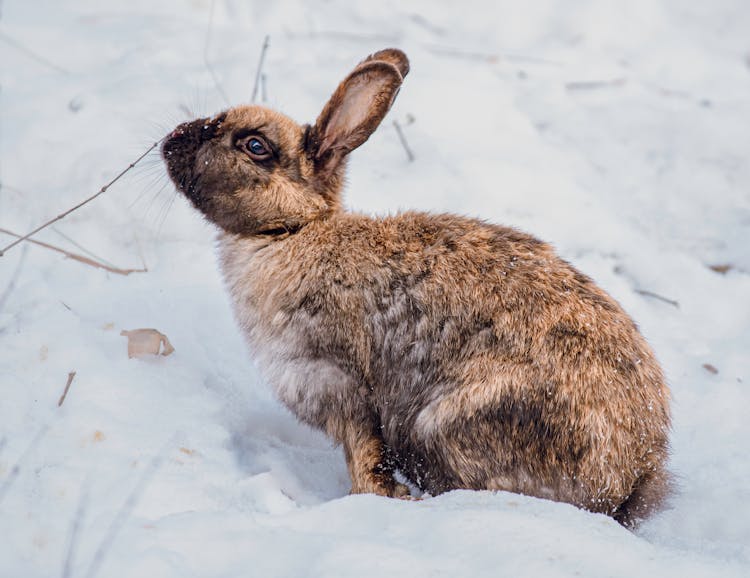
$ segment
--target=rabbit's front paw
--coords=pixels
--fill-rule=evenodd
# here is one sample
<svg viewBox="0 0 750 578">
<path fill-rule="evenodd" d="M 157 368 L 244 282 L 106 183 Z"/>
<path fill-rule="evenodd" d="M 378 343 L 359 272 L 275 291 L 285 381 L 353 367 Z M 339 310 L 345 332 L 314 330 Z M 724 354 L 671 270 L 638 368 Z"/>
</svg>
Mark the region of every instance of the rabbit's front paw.
<svg viewBox="0 0 750 578">
<path fill-rule="evenodd" d="M 411 494 L 409 487 L 404 484 L 396 483 L 394 489 L 392 497 L 403 499 L 408 499 L 406 500 L 414 499 Z"/>
<path fill-rule="evenodd" d="M 395 481 L 391 476 L 387 477 L 380 475 L 373 475 L 369 476 L 362 476 L 356 479 L 352 478 L 352 483 L 351 494 L 362 494 L 369 493 L 388 497 L 401 498 L 411 495 L 408 487 Z"/>
<path fill-rule="evenodd" d="M 378 437 L 369 433 L 364 433 L 360 428 L 348 425 L 345 437 L 343 441 L 346 459 L 352 483 L 351 494 L 357 494 L 370 493 L 383 496 L 401 498 L 410 494 L 408 487 L 395 481 L 393 474 L 393 469 L 388 461 L 383 441 Z"/>
</svg>

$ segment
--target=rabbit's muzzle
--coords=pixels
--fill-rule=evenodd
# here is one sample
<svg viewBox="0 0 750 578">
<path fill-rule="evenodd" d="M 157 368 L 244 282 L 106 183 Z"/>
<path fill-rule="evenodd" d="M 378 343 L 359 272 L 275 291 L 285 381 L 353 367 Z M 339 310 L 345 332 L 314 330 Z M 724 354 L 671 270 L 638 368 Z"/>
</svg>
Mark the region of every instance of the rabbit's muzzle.
<svg viewBox="0 0 750 578">
<path fill-rule="evenodd" d="M 199 148 L 211 136 L 202 128 L 207 125 L 208 119 L 198 119 L 198 120 L 181 124 L 166 137 L 161 146 L 161 153 L 167 167 L 168 174 L 181 192 L 189 197 L 195 179 L 194 170 L 195 158 Z"/>
<path fill-rule="evenodd" d="M 168 174 L 178 190 L 210 221 L 227 231 L 246 231 L 248 226 L 258 226 L 255 222 L 248 224 L 247 219 L 252 210 L 240 211 L 234 192 L 241 189 L 246 183 L 246 175 L 241 171 L 233 171 L 231 148 L 227 150 L 227 136 L 229 125 L 222 127 L 227 114 L 222 114 L 213 118 L 202 118 L 179 125 L 162 141 L 161 154 L 166 165 Z"/>
<path fill-rule="evenodd" d="M 196 186 L 200 176 L 196 170 L 196 156 L 203 145 L 215 137 L 224 119 L 224 114 L 213 119 L 203 118 L 181 124 L 172 131 L 164 140 L 161 147 L 161 153 L 167 167 L 168 174 L 179 190 L 199 208 L 201 204 Z"/>
</svg>

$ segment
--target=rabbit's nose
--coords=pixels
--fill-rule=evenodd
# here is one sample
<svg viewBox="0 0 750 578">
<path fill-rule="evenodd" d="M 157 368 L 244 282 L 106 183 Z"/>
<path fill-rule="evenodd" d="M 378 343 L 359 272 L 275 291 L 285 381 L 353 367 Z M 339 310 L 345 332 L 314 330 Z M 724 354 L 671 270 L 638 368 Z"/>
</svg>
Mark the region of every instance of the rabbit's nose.
<svg viewBox="0 0 750 578">
<path fill-rule="evenodd" d="M 179 125 L 170 133 L 169 138 L 172 139 L 181 137 L 185 135 L 189 130 L 191 126 L 195 122 L 186 122 Z"/>
<path fill-rule="evenodd" d="M 185 122 L 177 126 L 167 137 L 168 140 L 177 140 L 185 138 L 202 142 L 212 137 L 221 122 L 215 122 L 208 118 L 202 118 L 191 121 Z"/>
<path fill-rule="evenodd" d="M 164 141 L 162 144 L 162 151 L 166 154 L 171 154 L 171 151 L 176 147 L 184 146 L 187 141 L 195 140 L 195 129 L 196 121 L 193 122 L 186 122 L 179 125 L 165 137 Z"/>
</svg>

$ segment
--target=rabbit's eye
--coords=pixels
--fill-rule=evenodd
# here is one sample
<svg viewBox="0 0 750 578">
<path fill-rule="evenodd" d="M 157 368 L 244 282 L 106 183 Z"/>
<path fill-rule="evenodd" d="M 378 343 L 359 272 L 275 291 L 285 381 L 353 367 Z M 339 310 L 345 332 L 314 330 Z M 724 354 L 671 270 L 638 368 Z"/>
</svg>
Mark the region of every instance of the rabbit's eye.
<svg viewBox="0 0 750 578">
<path fill-rule="evenodd" d="M 244 148 L 251 158 L 259 160 L 263 160 L 269 158 L 271 155 L 271 151 L 269 147 L 261 137 L 254 136 L 247 139 L 244 143 Z"/>
</svg>

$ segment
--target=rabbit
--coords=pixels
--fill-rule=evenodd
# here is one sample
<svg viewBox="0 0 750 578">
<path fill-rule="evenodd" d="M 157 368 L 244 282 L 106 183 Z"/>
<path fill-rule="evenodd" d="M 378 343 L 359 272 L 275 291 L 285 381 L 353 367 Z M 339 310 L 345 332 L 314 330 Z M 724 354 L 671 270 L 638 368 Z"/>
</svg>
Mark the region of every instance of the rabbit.
<svg viewBox="0 0 750 578">
<path fill-rule="evenodd" d="M 264 106 L 244 105 L 178 126 L 162 143 L 162 155 L 175 186 L 217 228 L 220 265 L 237 321 L 260 368 L 280 399 L 301 421 L 322 430 L 343 447 L 353 492 L 406 498 L 410 490 L 393 476 L 398 471 L 414 486 L 432 496 L 455 489 L 500 490 L 563 502 L 611 516 L 629 529 L 662 505 L 669 492 L 670 393 L 657 360 L 633 321 L 614 299 L 556 254 L 548 244 L 515 229 L 457 215 L 408 212 L 376 218 L 343 210 L 341 200 L 347 156 L 369 138 L 388 112 L 410 67 L 404 52 L 388 48 L 366 58 L 341 82 L 313 125 L 302 125 Z"/>
</svg>

